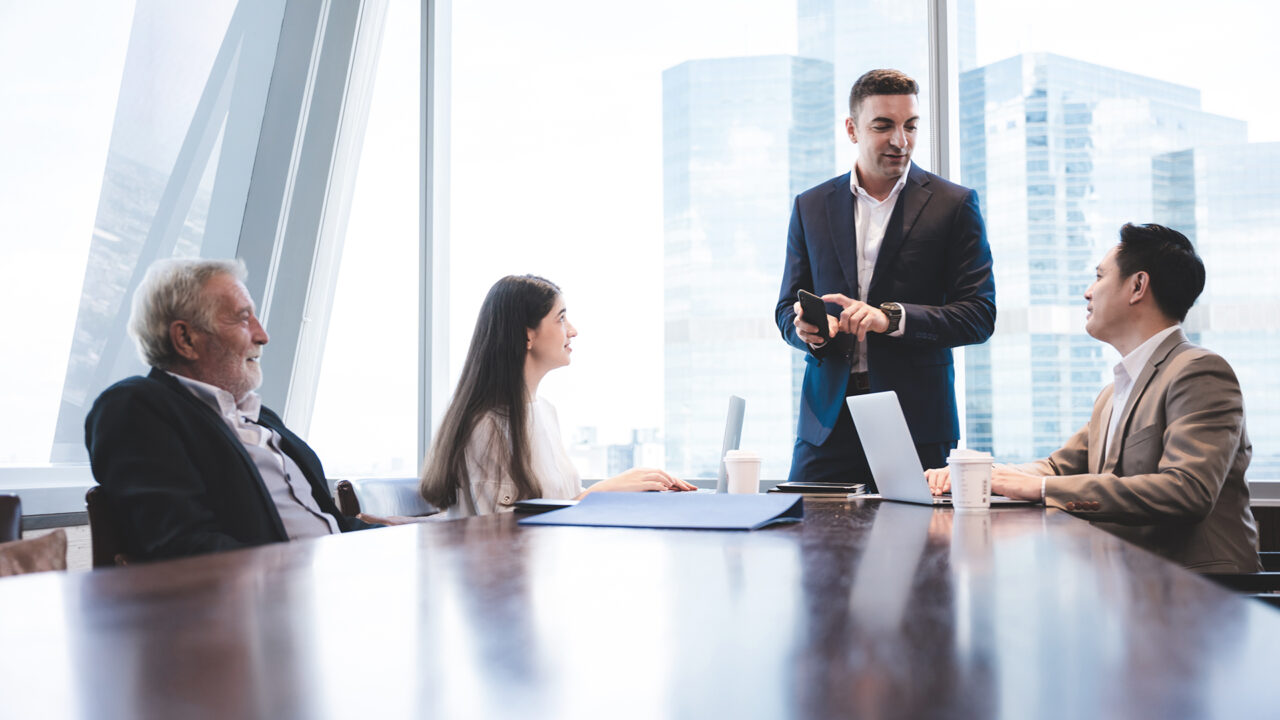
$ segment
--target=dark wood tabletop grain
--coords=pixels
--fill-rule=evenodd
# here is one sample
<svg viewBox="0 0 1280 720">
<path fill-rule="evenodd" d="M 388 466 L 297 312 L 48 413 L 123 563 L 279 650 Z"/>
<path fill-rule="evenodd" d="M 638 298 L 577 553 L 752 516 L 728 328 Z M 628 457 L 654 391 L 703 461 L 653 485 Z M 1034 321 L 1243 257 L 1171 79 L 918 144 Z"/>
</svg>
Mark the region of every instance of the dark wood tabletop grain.
<svg viewBox="0 0 1280 720">
<path fill-rule="evenodd" d="M 804 522 L 751 532 L 674 531 L 518 526 L 512 516 L 417 524 L 163 563 L 76 574 L 44 574 L 0 580 L 0 718 L 344 718 L 348 717 L 535 718 L 1242 718 L 1280 715 L 1280 611 L 1239 597 L 1065 514 L 1013 507 L 969 515 L 892 502 L 807 500 Z"/>
</svg>

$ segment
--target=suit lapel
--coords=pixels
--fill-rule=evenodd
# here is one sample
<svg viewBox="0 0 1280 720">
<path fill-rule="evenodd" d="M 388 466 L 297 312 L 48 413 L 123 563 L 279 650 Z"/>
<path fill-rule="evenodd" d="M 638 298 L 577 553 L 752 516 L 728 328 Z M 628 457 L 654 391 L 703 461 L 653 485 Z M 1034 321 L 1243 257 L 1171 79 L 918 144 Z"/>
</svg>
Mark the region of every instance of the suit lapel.
<svg viewBox="0 0 1280 720">
<path fill-rule="evenodd" d="M 901 191 L 888 225 L 877 257 L 872 280 L 872 288 L 868 288 L 868 299 L 879 279 L 885 276 L 884 271 L 894 259 L 900 250 L 923 209 L 931 197 L 931 192 L 927 187 L 929 180 L 928 174 L 912 162 L 907 181 Z"/>
<path fill-rule="evenodd" d="M 850 187 L 851 173 L 847 173 L 832 181 L 826 196 L 826 206 L 830 235 L 842 274 L 847 284 L 846 295 L 857 298 L 858 294 L 858 282 L 854 212 L 854 200 Z M 814 287 L 813 292 L 824 294 Z"/>
<path fill-rule="evenodd" d="M 1113 434 L 1114 440 L 1108 447 L 1105 461 L 1100 472 L 1110 472 L 1117 466 L 1124 439 L 1128 433 L 1129 424 L 1135 408 L 1160 366 L 1169 356 L 1176 347 L 1188 341 L 1182 329 L 1178 329 L 1163 341 L 1153 353 L 1135 380 L 1118 420 L 1118 430 Z"/>
<path fill-rule="evenodd" d="M 242 465 L 251 478 L 261 498 L 272 511 L 268 515 L 273 519 L 277 530 L 285 540 L 288 537 L 274 502 L 256 465 L 245 449 L 243 443 L 217 413 L 189 390 L 166 372 L 154 367 L 148 376 L 165 384 L 196 409 L 196 414 L 212 427 L 239 457 Z"/>
</svg>

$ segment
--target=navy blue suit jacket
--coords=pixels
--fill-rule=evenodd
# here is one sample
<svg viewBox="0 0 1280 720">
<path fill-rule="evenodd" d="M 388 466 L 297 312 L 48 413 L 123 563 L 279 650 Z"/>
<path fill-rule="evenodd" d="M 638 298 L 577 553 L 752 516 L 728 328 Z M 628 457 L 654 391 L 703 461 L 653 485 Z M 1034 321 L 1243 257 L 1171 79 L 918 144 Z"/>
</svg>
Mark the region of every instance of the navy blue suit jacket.
<svg viewBox="0 0 1280 720">
<path fill-rule="evenodd" d="M 287 533 L 259 472 L 240 441 L 219 415 L 163 370 L 153 369 L 147 377 L 134 376 L 116 383 L 99 395 L 85 421 L 86 442 L 94 475 L 119 524 L 127 555 L 137 560 L 179 557 L 289 540 Z M 321 510 L 333 516 L 343 531 L 373 527 L 340 513 L 330 495 L 321 462 L 308 445 L 286 428 L 277 414 L 263 406 L 258 422 L 282 435 L 281 448 L 303 471 Z"/>
<path fill-rule="evenodd" d="M 877 260 L 867 301 L 872 305 L 893 301 L 904 307 L 905 335 L 896 338 L 874 333 L 867 336 L 867 358 L 872 392 L 895 390 L 916 444 L 955 442 L 960 432 L 954 389 L 952 347 L 984 342 L 993 332 L 996 313 L 992 260 L 976 192 L 920 169 L 913 163 L 891 216 Z M 785 269 L 774 317 L 786 342 L 807 353 L 797 436 L 813 445 L 821 445 L 831 433 L 844 402 L 850 369 L 851 336 L 841 335 L 814 353 L 799 337 L 793 323 L 798 289 L 818 294 L 841 293 L 851 298 L 859 298 L 853 200 L 848 172 L 797 195 L 790 222 Z M 829 313 L 838 316 L 840 306 L 828 305 Z"/>
</svg>

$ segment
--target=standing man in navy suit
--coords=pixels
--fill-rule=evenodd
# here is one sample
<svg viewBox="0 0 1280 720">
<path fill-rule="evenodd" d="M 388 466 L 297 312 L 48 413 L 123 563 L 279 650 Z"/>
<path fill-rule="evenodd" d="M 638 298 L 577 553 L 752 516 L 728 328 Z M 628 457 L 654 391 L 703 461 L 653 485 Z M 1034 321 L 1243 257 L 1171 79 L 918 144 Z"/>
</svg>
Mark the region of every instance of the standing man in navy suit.
<svg viewBox="0 0 1280 720">
<path fill-rule="evenodd" d="M 785 269 L 774 316 L 785 341 L 807 353 L 798 430 L 790 475 L 791 481 L 874 483 L 845 402 L 846 396 L 890 390 L 896 391 L 924 468 L 940 467 L 960 436 L 951 347 L 984 342 L 993 332 L 996 312 L 992 260 L 976 192 L 925 171 L 910 162 L 919 123 L 918 84 L 897 70 L 871 70 L 853 84 L 846 130 L 858 149 L 854 170 L 797 195 L 790 222 Z M 797 292 L 802 289 L 821 295 L 827 306 L 830 341 L 823 342 L 817 327 L 801 320 Z"/>
</svg>

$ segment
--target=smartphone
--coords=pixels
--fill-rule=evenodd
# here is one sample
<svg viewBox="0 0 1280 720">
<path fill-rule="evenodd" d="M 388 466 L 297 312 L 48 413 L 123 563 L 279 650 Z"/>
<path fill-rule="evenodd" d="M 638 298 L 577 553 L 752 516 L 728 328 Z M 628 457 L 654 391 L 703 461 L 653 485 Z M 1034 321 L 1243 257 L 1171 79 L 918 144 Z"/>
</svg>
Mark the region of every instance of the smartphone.
<svg viewBox="0 0 1280 720">
<path fill-rule="evenodd" d="M 801 289 L 796 293 L 802 309 L 801 319 L 817 327 L 819 336 L 825 341 L 830 340 L 828 317 L 825 304 L 821 298 L 805 290 Z"/>
</svg>

